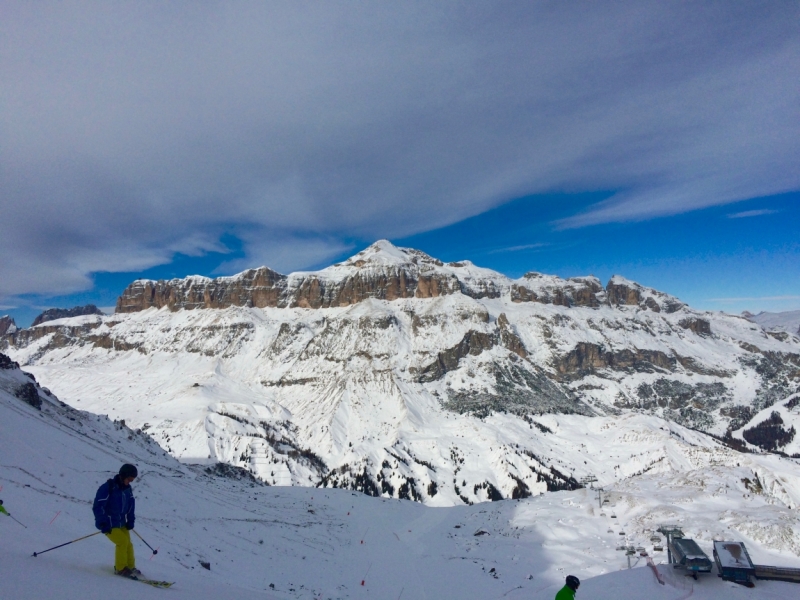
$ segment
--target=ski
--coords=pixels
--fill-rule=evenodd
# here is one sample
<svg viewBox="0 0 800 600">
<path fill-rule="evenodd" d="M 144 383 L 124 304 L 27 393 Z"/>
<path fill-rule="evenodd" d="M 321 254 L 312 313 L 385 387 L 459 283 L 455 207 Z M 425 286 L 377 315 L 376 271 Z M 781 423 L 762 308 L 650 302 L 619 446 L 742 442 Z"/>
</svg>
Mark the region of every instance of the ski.
<svg viewBox="0 0 800 600">
<path fill-rule="evenodd" d="M 132 579 L 149 585 L 155 587 L 159 588 L 166 589 L 172 586 L 175 582 L 161 581 L 142 578 L 134 577 Z"/>
<path fill-rule="evenodd" d="M 155 587 L 166 589 L 174 585 L 174 582 L 163 581 L 150 579 L 134 575 L 124 576 L 127 579 L 140 582 Z"/>
<path fill-rule="evenodd" d="M 175 582 L 162 581 L 149 579 L 141 577 L 133 576 L 125 577 L 131 580 L 136 581 L 155 587 L 166 589 L 172 586 Z"/>
</svg>

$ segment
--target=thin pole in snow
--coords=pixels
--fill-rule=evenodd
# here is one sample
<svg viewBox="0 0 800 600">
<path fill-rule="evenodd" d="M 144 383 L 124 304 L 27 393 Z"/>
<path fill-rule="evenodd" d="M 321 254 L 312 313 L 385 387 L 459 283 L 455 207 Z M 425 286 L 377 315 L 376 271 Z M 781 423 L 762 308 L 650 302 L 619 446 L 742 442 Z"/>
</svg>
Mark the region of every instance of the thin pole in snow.
<svg viewBox="0 0 800 600">
<path fill-rule="evenodd" d="M 27 526 L 26 526 L 19 521 L 14 517 L 12 515 L 8 514 L 9 518 L 10 517 L 16 522 L 20 525 L 27 529 Z"/>
<path fill-rule="evenodd" d="M 372 564 L 371 562 L 367 570 L 367 571 L 361 581 L 361 586 L 364 586 L 366 577 L 371 569 Z"/>
<path fill-rule="evenodd" d="M 92 537 L 101 533 L 102 532 L 98 531 L 97 532 L 81 537 L 48 549 L 40 552 L 34 552 L 32 557 L 36 557 L 39 555 L 76 542 Z"/>
</svg>

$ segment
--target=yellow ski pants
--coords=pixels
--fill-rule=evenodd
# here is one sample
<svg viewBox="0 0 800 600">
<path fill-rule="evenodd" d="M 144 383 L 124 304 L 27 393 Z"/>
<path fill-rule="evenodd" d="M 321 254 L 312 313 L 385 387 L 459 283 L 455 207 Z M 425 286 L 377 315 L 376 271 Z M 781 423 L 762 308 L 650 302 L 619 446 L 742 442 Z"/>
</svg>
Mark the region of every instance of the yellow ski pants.
<svg viewBox="0 0 800 600">
<path fill-rule="evenodd" d="M 115 567 L 116 571 L 120 571 L 127 567 L 131 569 L 135 568 L 135 562 L 134 549 L 130 537 L 130 531 L 126 528 L 113 528 L 110 533 L 105 534 L 107 538 L 115 544 Z"/>
</svg>

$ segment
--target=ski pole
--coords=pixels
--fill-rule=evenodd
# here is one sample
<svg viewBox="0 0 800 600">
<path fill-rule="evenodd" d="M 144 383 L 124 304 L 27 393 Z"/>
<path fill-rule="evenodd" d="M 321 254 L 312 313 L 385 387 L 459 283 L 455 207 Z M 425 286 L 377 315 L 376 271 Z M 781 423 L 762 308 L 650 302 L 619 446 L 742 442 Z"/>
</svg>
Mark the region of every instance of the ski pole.
<svg viewBox="0 0 800 600">
<path fill-rule="evenodd" d="M 157 554 L 158 550 L 157 549 L 153 549 L 136 530 L 133 530 L 137 537 L 150 549 L 151 549 L 154 555 Z"/>
<path fill-rule="evenodd" d="M 62 547 L 87 538 L 92 537 L 101 533 L 100 530 L 96 532 L 76 539 L 54 547 L 48 549 L 40 552 L 34 552 L 33 555 L 35 557 L 46 552 Z"/>
<path fill-rule="evenodd" d="M 10 517 L 16 522 L 25 528 L 27 528 L 27 526 L 26 526 L 19 521 L 9 513 L 5 513 Z"/>
</svg>

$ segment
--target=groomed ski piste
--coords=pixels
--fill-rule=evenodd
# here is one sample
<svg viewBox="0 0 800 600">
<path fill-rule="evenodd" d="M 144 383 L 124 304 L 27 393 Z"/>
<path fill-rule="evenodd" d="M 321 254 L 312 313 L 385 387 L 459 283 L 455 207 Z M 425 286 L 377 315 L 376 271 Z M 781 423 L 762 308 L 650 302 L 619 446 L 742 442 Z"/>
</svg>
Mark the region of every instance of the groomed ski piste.
<svg viewBox="0 0 800 600">
<path fill-rule="evenodd" d="M 201 600 L 268 598 L 327 599 L 462 599 L 467 598 L 552 599 L 568 573 L 582 579 L 577 599 L 788 599 L 800 592 L 798 584 L 759 580 L 751 590 L 707 574 L 696 582 L 663 563 L 657 567 L 665 584 L 661 585 L 643 559 L 635 559 L 630 570 L 620 544 L 644 545 L 653 529 L 664 521 L 680 524 L 710 554 L 712 538 L 744 541 L 755 563 L 798 567 L 798 523 L 794 510 L 800 498 L 795 461 L 775 456 L 732 453 L 727 449 L 701 468 L 645 474 L 617 483 L 601 510 L 592 489 L 548 493 L 532 498 L 437 509 L 409 501 L 371 497 L 345 490 L 265 486 L 245 478 L 222 477 L 176 461 L 147 436 L 98 415 L 76 410 L 39 388 L 40 410 L 12 394 L 31 379 L 15 367 L 0 370 L 0 496 L 9 512 L 27 528 L 0 514 L 0 599 L 96 600 L 161 597 Z M 169 590 L 156 589 L 112 575 L 113 545 L 98 535 L 33 558 L 32 554 L 94 532 L 91 503 L 94 491 L 125 462 L 135 462 L 141 475 L 134 485 L 137 502 L 137 531 L 159 552 L 155 556 L 136 538 L 137 565 L 149 578 L 176 582 Z M 717 453 L 692 431 L 676 429 L 672 437 L 687 456 Z M 667 427 L 666 422 L 650 416 L 635 427 Z M 657 563 L 667 558 L 648 546 Z"/>
</svg>

